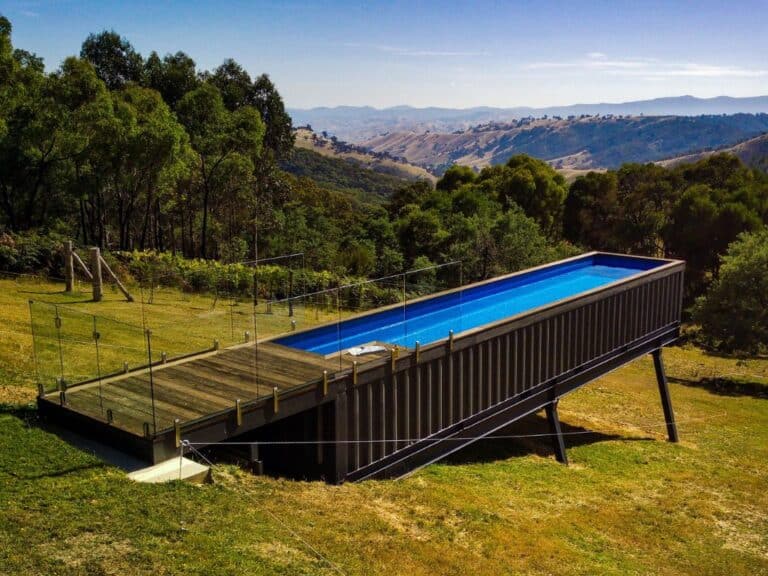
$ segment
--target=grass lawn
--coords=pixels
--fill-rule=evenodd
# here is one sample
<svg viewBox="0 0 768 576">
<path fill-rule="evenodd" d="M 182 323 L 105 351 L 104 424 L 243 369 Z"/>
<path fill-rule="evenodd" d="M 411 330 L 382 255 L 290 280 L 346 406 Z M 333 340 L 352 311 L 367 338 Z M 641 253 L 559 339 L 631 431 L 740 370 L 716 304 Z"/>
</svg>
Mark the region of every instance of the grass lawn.
<svg viewBox="0 0 768 576">
<path fill-rule="evenodd" d="M 448 462 L 430 466 L 403 480 L 366 482 L 339 486 L 256 477 L 227 464 L 214 467 L 214 484 L 198 486 L 184 484 L 144 485 L 129 482 L 124 473 L 73 447 L 41 427 L 34 410 L 23 406 L 34 399 L 35 383 L 27 299 L 54 300 L 119 319 L 136 319 L 136 310 L 112 294 L 104 304 L 75 304 L 78 298 L 61 295 L 57 284 L 0 281 L 0 403 L 6 407 L 0 412 L 0 573 L 5 574 L 456 574 L 648 574 L 745 575 L 768 574 L 768 360 L 737 361 L 708 355 L 689 347 L 667 349 L 665 355 L 682 442 L 676 446 L 665 441 L 663 418 L 650 360 L 646 357 L 568 396 L 560 404 L 571 464 L 568 468 L 554 462 L 547 438 L 499 438 L 480 441 Z M 503 431 L 504 436 L 528 436 L 545 430 L 541 416 Z M 189 296 L 187 302 L 172 309 L 179 322 L 194 315 L 199 303 Z"/>
<path fill-rule="evenodd" d="M 9 360 L 0 367 L 0 385 L 6 394 L 5 400 L 33 400 L 36 387 L 29 384 L 36 381 L 35 356 L 40 379 L 49 391 L 55 389 L 59 378 L 75 383 L 122 371 L 125 364 L 130 368 L 147 365 L 151 350 L 152 362 L 160 361 L 162 352 L 170 359 L 211 348 L 215 339 L 222 347 L 245 342 L 245 332 L 260 338 L 291 331 L 293 319 L 298 330 L 336 319 L 339 315 L 335 309 L 310 308 L 297 302 L 290 317 L 285 302 L 271 307 L 267 315 L 265 303 L 260 302 L 255 327 L 252 303 L 246 299 L 235 300 L 187 293 L 165 288 L 141 295 L 138 288 L 131 288 L 137 301 L 128 304 L 119 292 L 107 289 L 103 303 L 92 303 L 88 290 L 71 294 L 63 293 L 63 284 L 22 278 L 17 280 L 0 279 L 0 338 L 0 358 Z M 151 347 L 148 351 L 144 327 L 151 329 Z M 98 352 L 93 336 L 96 331 L 99 335 Z M 36 335 L 34 352 L 32 348 L 32 329 Z M 58 328 L 55 321 L 57 316 L 61 319 Z"/>
</svg>

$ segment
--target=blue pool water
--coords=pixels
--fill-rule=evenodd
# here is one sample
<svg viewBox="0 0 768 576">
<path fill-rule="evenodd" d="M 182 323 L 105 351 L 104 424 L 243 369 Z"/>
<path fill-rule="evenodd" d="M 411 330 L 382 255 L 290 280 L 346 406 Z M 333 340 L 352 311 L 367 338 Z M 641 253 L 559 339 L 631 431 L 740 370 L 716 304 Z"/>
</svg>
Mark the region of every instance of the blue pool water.
<svg viewBox="0 0 768 576">
<path fill-rule="evenodd" d="M 326 326 L 286 336 L 275 340 L 280 344 L 325 355 L 372 342 L 384 342 L 412 348 L 417 340 L 422 346 L 446 338 L 451 329 L 455 334 L 491 323 L 610 284 L 662 265 L 664 261 L 597 254 L 570 261 L 553 264 L 545 268 L 480 285 L 468 286 L 463 290 L 427 299 L 401 307 L 346 320 L 337 325 Z"/>
</svg>

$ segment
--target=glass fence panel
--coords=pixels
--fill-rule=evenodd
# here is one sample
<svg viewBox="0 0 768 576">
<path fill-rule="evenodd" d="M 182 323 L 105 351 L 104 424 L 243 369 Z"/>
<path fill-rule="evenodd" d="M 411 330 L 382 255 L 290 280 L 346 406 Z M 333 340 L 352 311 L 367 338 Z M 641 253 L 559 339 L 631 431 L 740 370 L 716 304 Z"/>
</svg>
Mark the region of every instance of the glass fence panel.
<svg viewBox="0 0 768 576">
<path fill-rule="evenodd" d="M 418 342 L 423 345 L 447 338 L 452 331 L 456 335 L 464 329 L 464 309 L 463 294 L 460 287 L 463 281 L 460 262 L 406 272 L 408 300 L 406 307 L 406 344 L 410 349 Z"/>
<path fill-rule="evenodd" d="M 56 306 L 61 336 L 62 366 L 62 379 L 67 387 L 82 382 L 98 378 L 99 374 L 96 347 L 94 336 L 94 316 L 62 306 Z"/>
<path fill-rule="evenodd" d="M 99 377 L 95 382 L 87 383 L 70 390 L 67 396 L 68 403 L 82 410 L 98 406 L 100 417 L 121 428 L 140 434 L 148 433 L 154 429 L 154 418 L 150 378 L 148 367 L 150 361 L 145 330 L 141 327 L 103 317 L 96 317 L 94 321 L 95 344 Z"/>
<path fill-rule="evenodd" d="M 96 350 L 98 354 L 97 361 L 98 376 L 104 378 L 139 369 L 147 366 L 149 360 L 147 352 L 145 330 L 140 326 L 131 324 L 100 316 L 94 318 L 94 325 L 93 330 Z"/>
<path fill-rule="evenodd" d="M 62 375 L 62 366 L 61 333 L 60 326 L 57 321 L 57 315 L 56 306 L 45 303 L 30 301 L 30 310 L 34 355 L 37 374 L 37 379 L 41 392 L 46 393 L 54 392 L 60 388 L 60 382 Z"/>
</svg>

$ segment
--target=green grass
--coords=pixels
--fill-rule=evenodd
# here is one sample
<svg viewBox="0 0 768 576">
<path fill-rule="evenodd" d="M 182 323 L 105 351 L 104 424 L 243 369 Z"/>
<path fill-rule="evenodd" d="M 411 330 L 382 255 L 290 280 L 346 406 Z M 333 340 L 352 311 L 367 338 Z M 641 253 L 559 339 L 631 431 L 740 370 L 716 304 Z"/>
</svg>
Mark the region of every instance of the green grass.
<svg viewBox="0 0 768 576">
<path fill-rule="evenodd" d="M 210 486 L 133 484 L 120 471 L 71 446 L 38 424 L 34 410 L 7 408 L 0 417 L 0 574 L 339 574 L 323 557 L 345 574 L 584 574 L 768 575 L 768 360 L 739 361 L 707 355 L 692 347 L 668 349 L 665 354 L 682 442 L 676 446 L 665 441 L 663 419 L 651 363 L 646 357 L 566 397 L 560 405 L 572 465 L 565 467 L 554 462 L 547 438 L 486 439 L 447 462 L 425 468 L 407 479 L 338 486 L 255 477 L 233 466 L 216 465 Z M 31 290 L 46 291 L 55 299 L 55 285 L 13 285 L 0 289 L 0 316 L 5 334 L 0 345 L 0 403 L 18 404 L 34 397 L 26 301 Z M 544 430 L 541 417 L 508 428 L 506 435 L 531 435 Z M 124 306 L 115 299 L 103 304 L 74 305 L 118 316 Z"/>
<path fill-rule="evenodd" d="M 64 293 L 62 283 L 25 279 L 16 280 L 0 279 L 0 318 L 6 321 L 0 327 L 0 335 L 6 336 L 0 345 L 0 356 L 9 360 L 8 366 L 0 367 L 0 376 L 7 387 L 14 387 L 15 398 L 28 398 L 34 387 L 28 385 L 36 379 L 34 357 L 37 361 L 38 376 L 48 391 L 55 389 L 59 377 L 71 384 L 122 371 L 126 362 L 131 369 L 148 364 L 151 350 L 152 362 L 159 361 L 163 352 L 170 359 L 212 348 L 215 339 L 223 347 L 245 342 L 245 331 L 262 338 L 292 330 L 291 320 L 296 321 L 296 329 L 305 328 L 337 318 L 337 311 L 296 304 L 293 317 L 289 317 L 286 303 L 272 306 L 270 314 L 257 313 L 255 328 L 252 303 L 246 299 L 216 298 L 212 295 L 183 293 L 166 287 L 141 295 L 138 288 L 132 288 L 136 301 L 128 304 L 118 291 L 108 290 L 102 303 L 92 303 L 89 292 Z M 149 350 L 144 327 L 152 330 Z M 93 335 L 95 331 L 99 334 L 98 356 Z M 267 311 L 263 301 L 257 310 Z M 32 329 L 35 333 L 33 350 L 31 334 Z M 57 314 L 60 320 L 58 329 L 55 321 Z"/>
</svg>

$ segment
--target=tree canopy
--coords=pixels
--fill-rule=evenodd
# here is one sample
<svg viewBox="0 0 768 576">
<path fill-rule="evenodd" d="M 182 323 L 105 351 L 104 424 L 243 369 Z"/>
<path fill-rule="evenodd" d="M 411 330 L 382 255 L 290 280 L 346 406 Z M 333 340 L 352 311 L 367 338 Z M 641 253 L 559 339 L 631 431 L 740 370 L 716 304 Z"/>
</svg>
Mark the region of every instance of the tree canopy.
<svg viewBox="0 0 768 576">
<path fill-rule="evenodd" d="M 267 74 L 253 75 L 232 58 L 211 71 L 198 70 L 192 57 L 182 52 L 142 57 L 127 39 L 112 30 L 90 35 L 83 44 L 80 56 L 67 58 L 58 69 L 47 73 L 39 56 L 13 46 L 10 21 L 0 16 L 0 234 L 26 232 L 33 236 L 66 234 L 79 242 L 120 250 L 159 250 L 197 257 L 239 260 L 259 254 L 304 252 L 312 265 L 338 274 L 385 275 L 434 263 L 461 260 L 465 280 L 484 278 L 592 249 L 686 259 L 686 302 L 704 293 L 710 284 L 725 291 L 723 256 L 736 239 L 752 247 L 740 234 L 761 230 L 768 222 L 768 178 L 729 155 L 715 154 L 694 164 L 669 169 L 655 164 L 626 164 L 617 170 L 590 173 L 570 184 L 546 162 L 522 154 L 479 171 L 465 166 L 450 166 L 436 184 L 373 178 L 364 169 L 336 163 L 306 150 L 294 154 L 293 126 L 278 90 Z"/>
<path fill-rule="evenodd" d="M 129 82 L 139 82 L 142 76 L 143 60 L 141 56 L 128 41 L 112 30 L 89 35 L 82 45 L 80 57 L 92 64 L 97 74 L 110 90 L 122 88 Z"/>
<path fill-rule="evenodd" d="M 752 233 L 743 233 L 729 247 L 722 259 L 719 275 L 706 295 L 698 298 L 694 312 L 694 319 L 701 324 L 702 334 L 708 344 L 723 351 L 751 354 L 768 351 L 768 228 Z"/>
</svg>

